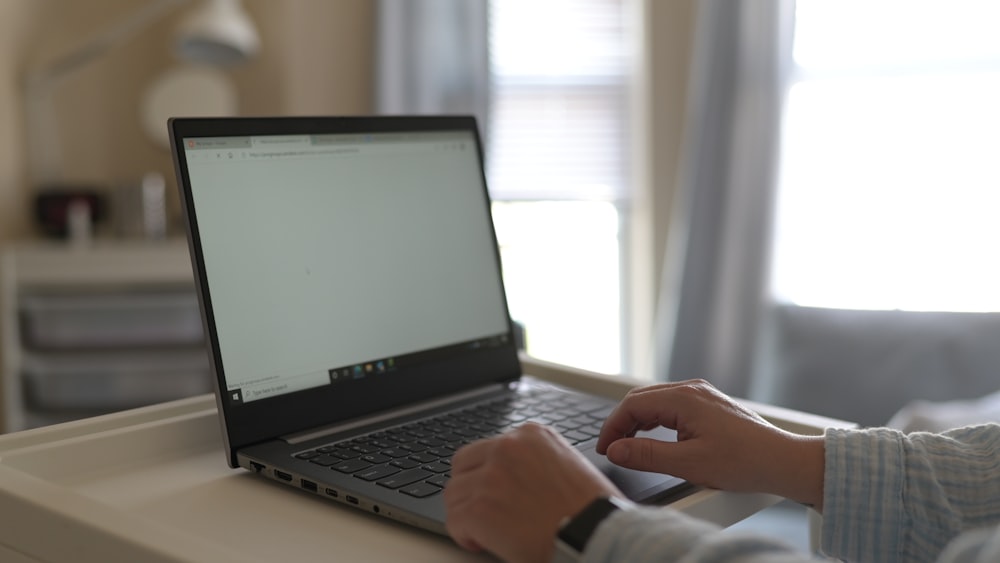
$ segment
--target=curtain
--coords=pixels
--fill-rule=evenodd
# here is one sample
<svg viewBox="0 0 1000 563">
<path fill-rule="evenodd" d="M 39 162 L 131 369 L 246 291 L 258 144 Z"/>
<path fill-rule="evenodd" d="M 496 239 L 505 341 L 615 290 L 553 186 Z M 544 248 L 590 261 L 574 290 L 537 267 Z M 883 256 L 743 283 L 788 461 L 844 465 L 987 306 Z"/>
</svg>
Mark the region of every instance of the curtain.
<svg viewBox="0 0 1000 563">
<path fill-rule="evenodd" d="M 728 393 L 746 397 L 751 385 L 751 371 L 760 334 L 768 268 L 768 255 L 782 94 L 792 27 L 792 3 L 782 0 L 754 0 L 748 1 L 706 0 L 697 3 L 695 41 L 691 65 L 684 142 L 679 168 L 678 191 L 672 213 L 655 328 L 654 368 L 659 377 L 666 379 L 706 378 Z"/>
<path fill-rule="evenodd" d="M 757 0 L 735 3 L 722 0 L 699 1 L 679 189 L 671 220 L 656 326 L 655 368 L 662 379 L 706 378 L 728 393 L 868 425 L 883 425 L 910 402 L 921 400 L 940 401 L 981 397 L 1000 388 L 1000 313 L 876 311 L 806 307 L 772 301 L 768 294 L 773 215 L 775 204 L 782 107 L 790 67 L 794 12 L 793 0 Z M 851 216 L 844 216 L 844 228 L 850 228 Z M 886 230 L 891 232 L 891 217 L 886 218 Z"/>
<path fill-rule="evenodd" d="M 489 97 L 488 18 L 487 0 L 379 0 L 377 7 L 376 30 L 376 71 L 375 84 L 376 112 L 388 114 L 471 114 L 476 116 L 485 143 Z"/>
</svg>

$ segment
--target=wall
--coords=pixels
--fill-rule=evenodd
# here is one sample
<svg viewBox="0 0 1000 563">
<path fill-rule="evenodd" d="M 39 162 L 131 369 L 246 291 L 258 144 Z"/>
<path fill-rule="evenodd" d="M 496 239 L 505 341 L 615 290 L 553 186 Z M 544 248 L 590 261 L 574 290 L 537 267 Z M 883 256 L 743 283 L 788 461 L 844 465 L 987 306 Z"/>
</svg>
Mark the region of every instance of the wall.
<svg viewBox="0 0 1000 563">
<path fill-rule="evenodd" d="M 263 44 L 259 58 L 227 72 L 238 88 L 241 113 L 249 115 L 296 114 L 356 114 L 370 111 L 373 3 L 366 0 L 281 0 L 244 0 L 244 4 L 256 23 Z M 67 78 L 55 93 L 53 108 L 58 121 L 64 178 L 69 184 L 107 188 L 136 180 L 148 171 L 160 171 L 172 185 L 173 172 L 169 152 L 151 141 L 141 128 L 138 113 L 145 89 L 161 73 L 179 63 L 169 54 L 172 29 L 194 2 L 186 1 L 173 8 L 163 19 Z M 56 0 L 6 0 L 0 4 L 0 118 L 5 125 L 0 129 L 0 244 L 30 234 L 31 183 L 27 172 L 21 88 L 24 69 L 45 63 L 80 46 L 91 37 L 133 13 L 138 4 L 132 0 L 90 0 L 81 3 Z M 174 196 L 171 207 L 176 218 L 177 204 Z"/>
<path fill-rule="evenodd" d="M 371 111 L 373 2 L 366 0 L 243 0 L 261 35 L 262 49 L 257 59 L 227 72 L 239 91 L 240 112 L 247 115 L 301 114 L 357 114 Z M 71 75 L 56 89 L 52 109 L 57 121 L 64 179 L 71 184 L 107 189 L 136 180 L 148 171 L 158 171 L 167 178 L 173 234 L 180 234 L 179 209 L 169 151 L 153 142 L 141 128 L 138 110 L 147 87 L 160 74 L 178 64 L 169 52 L 173 28 L 196 0 L 173 0 L 176 5 L 156 23 Z M 23 84 L 26 69 L 44 65 L 76 49 L 154 0 L 1 0 L 0 5 L 0 246 L 35 235 L 31 211 L 34 192 L 27 165 Z"/>
<path fill-rule="evenodd" d="M 634 25 L 640 30 L 638 83 L 634 91 L 633 104 L 637 111 L 633 135 L 634 189 L 629 240 L 631 261 L 628 265 L 630 323 L 629 375 L 650 381 L 661 375 L 653 373 L 654 324 L 661 285 L 664 255 L 666 251 L 669 219 L 673 206 L 683 135 L 689 64 L 696 13 L 695 0 L 673 0 L 669 2 L 647 0 L 635 3 Z"/>
<path fill-rule="evenodd" d="M 0 194 L 0 242 L 24 234 L 28 227 L 23 187 L 23 153 L 20 135 L 20 94 L 18 82 L 20 63 L 29 28 L 34 27 L 33 23 L 40 4 L 30 0 L 0 1 L 0 125 Z"/>
<path fill-rule="evenodd" d="M 371 44 L 375 2 L 368 0 L 243 0 L 261 33 L 262 51 L 256 60 L 228 72 L 239 89 L 242 113 L 250 115 L 289 114 L 357 114 L 371 111 L 373 54 Z M 635 259 L 630 265 L 632 374 L 649 378 L 650 341 L 680 143 L 695 0 L 671 1 L 635 0 L 635 24 L 642 30 L 642 81 L 637 84 L 636 187 L 633 230 L 629 235 Z M 192 0 L 188 0 L 162 21 L 69 78 L 59 90 L 54 109 L 59 120 L 66 178 L 74 183 L 107 186 L 133 181 L 149 170 L 162 172 L 173 185 L 170 154 L 146 138 L 136 116 L 145 87 L 160 73 L 177 64 L 168 52 L 172 29 Z M 21 78 L 23 69 L 65 53 L 135 10 L 136 0 L 0 0 L 0 245 L 28 235 L 33 227 L 29 217 L 31 195 L 25 162 Z M 172 215 L 178 217 L 176 195 L 171 198 Z"/>
</svg>

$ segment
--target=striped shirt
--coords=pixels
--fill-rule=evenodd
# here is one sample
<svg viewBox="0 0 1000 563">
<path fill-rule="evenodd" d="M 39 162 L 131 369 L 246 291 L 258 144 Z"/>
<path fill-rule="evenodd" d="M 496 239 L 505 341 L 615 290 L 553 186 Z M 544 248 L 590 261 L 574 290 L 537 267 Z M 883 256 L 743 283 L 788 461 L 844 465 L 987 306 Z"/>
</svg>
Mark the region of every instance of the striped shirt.
<svg viewBox="0 0 1000 563">
<path fill-rule="evenodd" d="M 924 562 L 959 563 L 1000 562 L 1000 424 L 965 427 L 940 434 L 916 433 L 906 435 L 891 429 L 844 430 L 828 429 L 825 435 L 824 513 L 821 550 L 828 556 L 856 562 Z M 737 563 L 809 561 L 811 557 L 769 537 L 722 533 L 719 527 L 664 508 L 640 508 L 615 513 L 598 527 L 583 556 L 583 562 L 660 562 L 664 561 Z"/>
</svg>

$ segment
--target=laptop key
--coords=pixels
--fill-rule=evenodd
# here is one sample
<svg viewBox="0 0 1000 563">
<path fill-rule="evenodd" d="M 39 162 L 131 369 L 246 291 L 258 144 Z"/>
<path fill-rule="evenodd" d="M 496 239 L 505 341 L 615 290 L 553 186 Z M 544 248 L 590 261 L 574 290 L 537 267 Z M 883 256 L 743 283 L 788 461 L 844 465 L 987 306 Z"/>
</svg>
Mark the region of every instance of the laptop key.
<svg viewBox="0 0 1000 563">
<path fill-rule="evenodd" d="M 418 443 L 407 443 L 399 446 L 399 448 L 413 453 L 421 452 L 427 449 L 428 447 Z"/>
<path fill-rule="evenodd" d="M 411 469 L 419 466 L 420 462 L 411 459 L 405 458 L 407 459 L 396 459 L 389 464 L 404 469 Z"/>
<path fill-rule="evenodd" d="M 350 460 L 345 460 L 338 464 L 332 466 L 333 469 L 343 473 L 355 473 L 373 465 L 360 459 L 352 459 Z"/>
<path fill-rule="evenodd" d="M 426 482 L 422 482 L 407 487 L 401 488 L 399 492 L 418 498 L 422 498 L 430 496 L 439 492 L 442 490 L 440 487 Z"/>
<path fill-rule="evenodd" d="M 538 415 L 530 418 L 523 422 L 531 422 L 542 425 L 550 425 L 555 421 L 550 418 L 546 416 Z"/>
<path fill-rule="evenodd" d="M 422 468 L 435 473 L 441 473 L 448 472 L 451 468 L 450 464 L 443 463 L 439 462 L 434 462 L 423 466 Z"/>
<path fill-rule="evenodd" d="M 572 421 L 568 420 L 563 421 L 555 422 L 553 425 L 556 429 L 561 431 L 566 430 L 575 430 L 581 426 Z"/>
<path fill-rule="evenodd" d="M 409 456 L 409 458 L 417 461 L 421 463 L 429 463 L 438 460 L 440 456 L 434 455 L 427 452 L 420 452 Z"/>
<path fill-rule="evenodd" d="M 374 481 L 394 474 L 403 471 L 399 468 L 391 465 L 377 465 L 354 474 L 355 477 L 368 481 Z"/>
<path fill-rule="evenodd" d="M 587 440 L 593 437 L 589 434 L 575 430 L 563 432 L 563 436 L 569 440 L 575 442 L 579 442 Z"/>
<path fill-rule="evenodd" d="M 388 462 L 392 459 L 392 457 L 376 453 L 374 454 L 368 454 L 363 456 L 362 455 L 360 459 L 373 464 L 382 464 Z"/>
<path fill-rule="evenodd" d="M 351 459 L 359 457 L 362 454 L 359 452 L 351 449 L 343 448 L 339 448 L 331 452 L 331 455 L 335 456 L 341 459 Z"/>
<path fill-rule="evenodd" d="M 426 482 L 443 488 L 447 483 L 450 477 L 450 473 L 444 473 L 435 475 L 427 479 Z"/>
<path fill-rule="evenodd" d="M 309 460 L 310 462 L 324 467 L 342 463 L 344 460 L 334 456 L 326 454 L 315 457 Z"/>
<path fill-rule="evenodd" d="M 401 472 L 378 481 L 376 482 L 380 485 L 392 489 L 397 489 L 425 479 L 434 473 L 423 469 L 409 469 Z"/>
<path fill-rule="evenodd" d="M 615 408 L 613 405 L 596 405 L 585 407 L 583 409 L 590 416 L 602 420 L 606 419 Z"/>
</svg>

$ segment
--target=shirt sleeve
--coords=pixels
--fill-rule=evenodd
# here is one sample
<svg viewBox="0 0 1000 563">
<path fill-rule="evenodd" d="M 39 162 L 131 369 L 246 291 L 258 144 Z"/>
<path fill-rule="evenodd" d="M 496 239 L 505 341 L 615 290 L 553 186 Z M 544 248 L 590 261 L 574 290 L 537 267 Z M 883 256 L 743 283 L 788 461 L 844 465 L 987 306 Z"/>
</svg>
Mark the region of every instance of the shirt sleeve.
<svg viewBox="0 0 1000 563">
<path fill-rule="evenodd" d="M 889 429 L 827 430 L 822 549 L 828 555 L 853 561 L 937 561 L 941 563 L 983 563 L 1000 561 L 1000 461 L 1000 425 L 987 425 L 954 430 L 940 434 L 917 433 L 906 435 Z M 636 562 L 725 563 L 794 563 L 812 561 L 809 554 L 802 553 L 774 538 L 725 532 L 719 527 L 667 508 L 640 508 L 612 513 L 595 531 L 581 559 L 586 563 Z"/>
<path fill-rule="evenodd" d="M 600 525 L 587 545 L 582 561 L 586 563 L 605 563 L 625 561 L 637 563 L 650 562 L 713 563 L 796 563 L 811 560 L 808 556 L 777 540 L 755 535 L 724 533 L 720 527 L 685 515 L 668 508 L 638 508 L 615 512 Z"/>
<path fill-rule="evenodd" d="M 779 540 L 757 535 L 725 533 L 718 526 L 692 518 L 668 508 L 639 508 L 613 513 L 596 529 L 582 557 L 582 563 L 614 563 L 625 561 L 632 563 L 797 563 L 826 561 L 795 550 Z M 995 563 L 1000 560 L 1000 528 L 968 531 L 951 542 L 937 563 Z M 872 553 L 853 560 L 864 561 L 880 561 L 874 549 Z M 905 559 L 905 554 L 895 559 Z"/>
<path fill-rule="evenodd" d="M 965 531 L 996 526 L 1000 521 L 1000 426 L 993 424 L 958 429 L 940 434 L 920 433 L 906 434 L 890 429 L 849 430 L 827 429 L 822 549 L 828 555 L 849 560 L 892 562 L 900 561 L 915 562 L 936 560 L 948 544 Z M 942 560 L 954 557 L 946 553 Z"/>
</svg>

